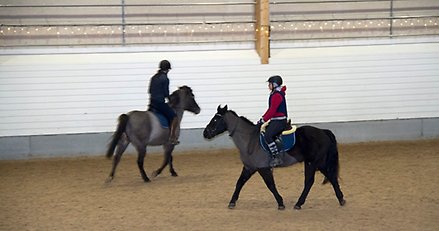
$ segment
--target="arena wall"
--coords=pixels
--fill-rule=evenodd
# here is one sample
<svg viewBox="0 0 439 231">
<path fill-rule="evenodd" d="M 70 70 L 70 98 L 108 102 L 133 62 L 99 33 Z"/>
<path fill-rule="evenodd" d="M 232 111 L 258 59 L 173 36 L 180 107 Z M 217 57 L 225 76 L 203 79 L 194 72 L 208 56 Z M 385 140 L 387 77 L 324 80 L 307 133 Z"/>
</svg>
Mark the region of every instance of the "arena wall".
<svg viewBox="0 0 439 231">
<path fill-rule="evenodd" d="M 333 129 L 341 142 L 380 140 L 433 138 L 439 136 L 438 120 L 439 114 L 439 40 L 435 37 L 421 40 L 392 39 L 342 44 L 312 45 L 278 44 L 272 48 L 270 64 L 262 65 L 251 44 L 243 44 L 232 47 L 207 45 L 198 48 L 180 46 L 176 48 L 169 47 L 159 51 L 145 47 L 92 48 L 2 49 L 0 59 L 0 159 L 9 159 L 46 156 L 69 156 L 102 154 L 109 137 L 115 128 L 118 115 L 133 110 L 145 110 L 149 100 L 147 92 L 149 77 L 156 72 L 158 62 L 162 59 L 169 59 L 174 67 L 169 75 L 171 82 L 171 91 L 182 85 L 191 86 L 202 110 L 199 115 L 185 114 L 182 124 L 182 143 L 176 150 L 220 148 L 233 147 L 226 135 L 212 142 L 205 141 L 201 135 L 202 129 L 214 114 L 219 103 L 256 122 L 266 108 L 268 93 L 266 79 L 273 74 L 280 74 L 288 87 L 287 96 L 290 116 L 295 124 L 315 124 Z"/>
<path fill-rule="evenodd" d="M 46 135 L 7 137 L 0 137 L 0 160 L 7 160 L 37 158 L 70 157 L 87 156 L 103 156 L 112 133 L 86 133 L 82 134 L 66 134 Z M 439 118 L 428 118 L 425 119 L 385 120 L 379 121 L 370 121 L 335 123 L 331 123 L 311 124 L 321 128 L 331 129 L 336 135 L 339 143 L 345 143 L 379 141 L 406 140 L 433 139 L 439 137 Z M 221 135 L 210 141 L 203 138 L 202 133 L 203 129 L 199 128 L 197 129 L 184 129 L 181 134 L 180 143 L 176 148 L 174 153 L 186 153 L 192 151 L 204 151 L 209 155 L 209 150 L 218 149 L 231 149 L 236 148 L 227 133 Z M 162 154 L 162 147 L 154 146 L 156 147 L 148 147 L 148 153 L 153 155 Z M 124 155 L 131 155 L 136 153 L 131 144 Z"/>
</svg>

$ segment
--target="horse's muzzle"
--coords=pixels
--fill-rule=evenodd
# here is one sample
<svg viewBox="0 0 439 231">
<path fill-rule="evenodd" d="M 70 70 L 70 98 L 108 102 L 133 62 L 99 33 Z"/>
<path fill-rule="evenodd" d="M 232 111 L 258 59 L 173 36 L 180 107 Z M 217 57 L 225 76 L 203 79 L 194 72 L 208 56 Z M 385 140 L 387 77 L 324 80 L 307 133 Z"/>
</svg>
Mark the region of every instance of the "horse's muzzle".
<svg viewBox="0 0 439 231">
<path fill-rule="evenodd" d="M 199 106 L 197 105 L 194 106 L 186 109 L 189 111 L 195 114 L 199 114 L 201 110 Z"/>
<path fill-rule="evenodd" d="M 205 128 L 203 132 L 203 134 L 204 138 L 208 139 L 212 139 L 214 136 L 210 130 L 210 129 Z"/>
</svg>

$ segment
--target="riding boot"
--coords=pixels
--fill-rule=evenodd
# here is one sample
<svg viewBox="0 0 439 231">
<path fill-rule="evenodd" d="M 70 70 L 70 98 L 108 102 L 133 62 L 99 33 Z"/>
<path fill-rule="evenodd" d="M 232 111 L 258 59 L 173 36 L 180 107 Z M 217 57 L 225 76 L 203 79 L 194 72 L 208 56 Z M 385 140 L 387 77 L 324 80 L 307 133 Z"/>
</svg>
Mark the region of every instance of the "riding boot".
<svg viewBox="0 0 439 231">
<path fill-rule="evenodd" d="M 272 156 L 272 158 L 270 162 L 270 167 L 276 167 L 282 165 L 283 162 L 279 154 L 279 151 L 275 142 L 271 142 L 273 143 L 269 143 L 268 146 L 270 150 L 270 152 Z"/>
<path fill-rule="evenodd" d="M 178 141 L 177 132 L 178 122 L 178 118 L 175 117 L 171 122 L 170 127 L 170 134 L 168 142 L 173 145 L 177 145 L 181 142 Z"/>
</svg>

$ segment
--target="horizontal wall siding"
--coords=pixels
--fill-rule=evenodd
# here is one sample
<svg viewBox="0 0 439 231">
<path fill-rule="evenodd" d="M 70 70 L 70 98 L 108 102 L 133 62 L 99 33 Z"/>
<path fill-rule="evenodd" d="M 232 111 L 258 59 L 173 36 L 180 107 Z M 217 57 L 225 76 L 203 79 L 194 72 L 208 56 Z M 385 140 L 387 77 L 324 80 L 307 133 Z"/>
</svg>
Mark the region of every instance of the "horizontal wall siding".
<svg viewBox="0 0 439 231">
<path fill-rule="evenodd" d="M 371 120 L 428 117 L 439 117 L 439 73 L 438 44 L 430 44 L 428 45 L 399 45 L 332 48 L 299 49 L 294 52 L 287 52 L 280 50 L 277 54 L 273 54 L 272 67 L 288 78 L 289 82 L 293 88 L 293 96 L 290 94 L 290 111 L 294 113 L 293 119 L 299 122 L 321 122 Z"/>
<path fill-rule="evenodd" d="M 336 122 L 413 118 L 439 117 L 439 43 L 412 44 L 336 47 L 273 49 L 269 65 L 261 65 L 257 54 L 252 50 L 152 52 L 111 53 L 110 47 L 106 53 L 50 54 L 32 54 L 5 54 L 0 56 L 0 136 L 109 132 L 114 131 L 118 115 L 133 110 L 145 110 L 149 100 L 147 92 L 150 77 L 156 72 L 158 62 L 162 59 L 169 59 L 174 66 L 169 75 L 171 81 L 171 91 L 182 85 L 188 85 L 193 88 L 196 99 L 202 109 L 199 115 L 185 114 L 182 128 L 202 128 L 207 124 L 219 104 L 227 105 L 239 114 L 256 121 L 266 109 L 268 92 L 266 80 L 270 75 L 278 74 L 282 76 L 287 87 L 288 110 L 293 121 L 297 123 Z"/>
</svg>

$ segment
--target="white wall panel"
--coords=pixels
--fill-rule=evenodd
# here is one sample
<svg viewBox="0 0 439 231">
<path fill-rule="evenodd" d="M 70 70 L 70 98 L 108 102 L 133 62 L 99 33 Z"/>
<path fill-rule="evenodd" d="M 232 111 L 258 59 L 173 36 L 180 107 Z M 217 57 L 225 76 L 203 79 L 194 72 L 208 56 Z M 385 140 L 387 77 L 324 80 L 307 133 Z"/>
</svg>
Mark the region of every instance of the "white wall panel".
<svg viewBox="0 0 439 231">
<path fill-rule="evenodd" d="M 287 95 L 290 116 L 296 123 L 339 122 L 409 118 L 439 117 L 439 43 L 391 44 L 387 45 L 273 49 L 269 65 L 261 65 L 254 50 L 229 50 L 162 52 L 112 52 L 110 48 L 103 53 L 75 53 L 74 49 L 68 54 L 53 54 L 49 48 L 46 53 L 26 54 L 6 51 L 0 57 L 0 136 L 104 132 L 114 131 L 118 115 L 133 110 L 144 110 L 149 102 L 147 91 L 149 79 L 156 71 L 158 62 L 166 58 L 172 62 L 173 68 L 169 75 L 171 82 L 171 91 L 182 85 L 190 85 L 203 111 L 197 116 L 186 112 L 182 128 L 202 128 L 207 124 L 219 104 L 228 104 L 229 108 L 255 122 L 266 109 L 268 93 L 266 80 L 270 75 L 278 74 L 282 76 L 288 88 Z"/>
</svg>

